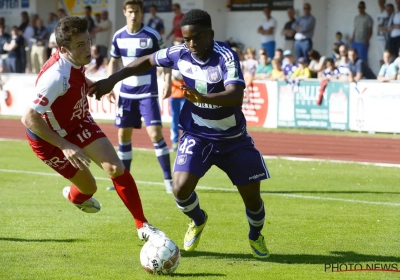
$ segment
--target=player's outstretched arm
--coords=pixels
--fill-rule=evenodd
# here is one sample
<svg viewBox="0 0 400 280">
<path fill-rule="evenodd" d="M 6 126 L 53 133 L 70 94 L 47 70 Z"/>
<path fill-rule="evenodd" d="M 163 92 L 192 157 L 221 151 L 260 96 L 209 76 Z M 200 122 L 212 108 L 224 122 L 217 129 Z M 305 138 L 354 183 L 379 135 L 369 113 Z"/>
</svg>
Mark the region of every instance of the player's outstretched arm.
<svg viewBox="0 0 400 280">
<path fill-rule="evenodd" d="M 97 100 L 100 100 L 102 96 L 109 93 L 114 88 L 115 84 L 124 79 L 131 76 L 139 74 L 148 70 L 155 65 L 155 64 L 152 58 L 152 55 L 141 57 L 126 66 L 106 79 L 103 79 L 98 81 L 89 87 L 88 96 L 95 96 Z"/>
<path fill-rule="evenodd" d="M 225 87 L 225 91 L 217 93 L 211 93 L 203 95 L 199 93 L 196 89 L 190 88 L 184 85 L 180 87 L 183 90 L 185 98 L 192 102 L 205 103 L 220 106 L 241 106 L 243 102 L 244 89 L 242 85 L 236 84 L 230 84 Z"/>
</svg>

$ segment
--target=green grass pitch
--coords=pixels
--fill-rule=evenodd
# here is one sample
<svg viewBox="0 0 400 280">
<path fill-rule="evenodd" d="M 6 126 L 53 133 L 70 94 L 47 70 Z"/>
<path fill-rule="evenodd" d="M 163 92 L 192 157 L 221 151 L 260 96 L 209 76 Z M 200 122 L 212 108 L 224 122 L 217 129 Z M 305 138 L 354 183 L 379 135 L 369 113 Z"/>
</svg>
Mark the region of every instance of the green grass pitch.
<svg viewBox="0 0 400 280">
<path fill-rule="evenodd" d="M 247 238 L 248 226 L 242 201 L 225 174 L 213 167 L 200 182 L 201 187 L 198 191 L 201 206 L 209 213 L 209 222 L 203 233 L 201 242 L 195 252 L 181 252 L 181 263 L 172 278 L 193 279 L 399 279 L 400 273 L 372 271 L 337 273 L 325 268 L 330 264 L 390 265 L 400 267 L 400 170 L 396 168 L 368 166 L 357 164 L 333 163 L 325 161 L 299 162 L 268 158 L 267 162 L 272 178 L 262 182 L 262 193 L 267 213 L 266 223 L 263 231 L 272 257 L 266 261 L 252 258 Z M 161 276 L 148 275 L 142 268 L 139 261 L 139 253 L 143 243 L 138 239 L 132 218 L 115 192 L 105 191 L 111 182 L 103 171 L 96 167 L 91 168 L 98 179 L 98 191 L 95 196 L 103 206 L 98 214 L 84 214 L 65 200 L 60 191 L 69 183 L 36 158 L 26 142 L 0 141 L 0 279 L 153 279 Z M 132 173 L 137 181 L 145 212 L 150 222 L 163 230 L 182 248 L 188 220 L 176 207 L 173 197 L 164 192 L 162 173 L 152 151 L 135 151 L 132 166 Z"/>
</svg>

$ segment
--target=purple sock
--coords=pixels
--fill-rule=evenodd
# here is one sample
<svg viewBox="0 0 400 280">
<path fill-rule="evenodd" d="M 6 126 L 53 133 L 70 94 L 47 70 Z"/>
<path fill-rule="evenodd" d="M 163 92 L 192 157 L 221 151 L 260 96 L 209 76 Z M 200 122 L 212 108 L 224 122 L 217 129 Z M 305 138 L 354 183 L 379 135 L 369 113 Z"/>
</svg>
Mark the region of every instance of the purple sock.
<svg viewBox="0 0 400 280">
<path fill-rule="evenodd" d="M 132 146 L 131 142 L 120 142 L 118 146 L 118 153 L 117 151 L 118 156 L 121 160 L 127 170 L 130 171 L 130 168 L 133 155 L 132 150 Z"/>
<path fill-rule="evenodd" d="M 169 150 L 166 143 L 163 137 L 161 140 L 157 142 L 153 142 L 153 147 L 154 145 L 156 155 L 160 165 L 163 171 L 164 177 L 164 179 L 172 179 L 171 169 L 170 158 Z"/>
<path fill-rule="evenodd" d="M 257 240 L 263 227 L 265 219 L 265 213 L 264 204 L 262 200 L 262 205 L 260 209 L 259 210 L 255 212 L 251 212 L 250 210 L 246 209 L 246 213 L 250 228 L 249 235 L 249 239 L 253 240 Z"/>
<path fill-rule="evenodd" d="M 179 209 L 186 215 L 190 218 L 192 219 L 196 226 L 198 226 L 204 223 L 205 219 L 204 213 L 201 209 L 199 204 L 199 200 L 197 195 L 195 192 L 191 192 L 193 193 L 188 198 L 184 200 L 180 200 L 175 197 L 176 203 Z"/>
</svg>

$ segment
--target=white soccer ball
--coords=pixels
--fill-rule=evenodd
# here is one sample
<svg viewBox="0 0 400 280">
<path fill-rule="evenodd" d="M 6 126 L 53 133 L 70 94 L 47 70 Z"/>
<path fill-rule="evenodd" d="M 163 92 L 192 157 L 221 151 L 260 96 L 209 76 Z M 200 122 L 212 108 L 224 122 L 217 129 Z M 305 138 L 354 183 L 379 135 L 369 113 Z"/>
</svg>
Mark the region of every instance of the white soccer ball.
<svg viewBox="0 0 400 280">
<path fill-rule="evenodd" d="M 167 237 L 158 237 L 149 240 L 145 243 L 140 252 L 140 261 L 142 266 L 148 273 L 161 275 L 165 275 L 172 274 L 177 268 L 179 264 L 180 258 L 180 251 L 177 245 L 171 240 Z"/>
</svg>

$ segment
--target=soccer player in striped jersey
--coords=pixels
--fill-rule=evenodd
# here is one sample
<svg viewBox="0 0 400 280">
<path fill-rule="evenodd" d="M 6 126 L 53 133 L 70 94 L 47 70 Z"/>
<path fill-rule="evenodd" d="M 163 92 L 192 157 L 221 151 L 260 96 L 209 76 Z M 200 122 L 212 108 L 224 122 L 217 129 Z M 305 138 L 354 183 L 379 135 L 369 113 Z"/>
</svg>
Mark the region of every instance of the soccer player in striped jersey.
<svg viewBox="0 0 400 280">
<path fill-rule="evenodd" d="M 133 155 L 132 150 L 132 135 L 133 129 L 140 129 L 142 125 L 141 116 L 144 119 L 147 132 L 154 146 L 156 156 L 163 171 L 165 187 L 168 193 L 172 193 L 172 180 L 169 150 L 162 133 L 162 126 L 160 109 L 158 101 L 158 90 L 156 69 L 152 68 L 138 75 L 123 80 L 120 89 L 118 101 L 118 108 L 115 120 L 115 124 L 118 128 L 118 155 L 127 170 L 130 170 L 131 163 Z M 113 74 L 121 58 L 124 66 L 139 58 L 153 53 L 165 47 L 161 36 L 157 31 L 142 23 L 143 15 L 143 0 L 128 0 L 124 2 L 123 12 L 126 19 L 127 25 L 116 32 L 113 37 L 110 53 L 111 57 L 107 71 L 109 75 Z M 164 94 L 170 94 L 171 86 L 171 69 L 165 69 L 164 74 L 165 79 Z M 111 103 L 116 99 L 113 91 L 108 96 Z M 108 187 L 107 190 L 114 190 L 114 187 Z"/>
<path fill-rule="evenodd" d="M 101 80 L 91 86 L 88 94 L 98 99 L 109 92 L 117 82 L 125 78 L 143 73 L 155 66 L 169 67 L 178 70 L 182 73 L 186 86 L 182 86 L 186 100 L 180 115 L 180 126 L 183 132 L 174 166 L 174 195 L 178 208 L 192 220 L 184 238 L 184 250 L 193 251 L 199 243 L 200 237 L 207 222 L 208 217 L 205 211 L 200 208 L 199 199 L 195 191 L 196 186 L 200 178 L 214 165 L 224 171 L 238 190 L 245 204 L 247 218 L 250 228 L 248 236 L 251 249 L 254 256 L 260 258 L 266 258 L 270 256 L 261 232 L 265 219 L 264 204 L 260 194 L 260 181 L 269 178 L 269 173 L 262 156 L 259 151 L 255 148 L 253 140 L 246 130 L 246 120 L 241 109 L 245 84 L 237 55 L 227 44 L 214 40 L 210 14 L 202 10 L 194 9 L 187 12 L 180 23 L 185 43 L 158 51 L 151 55 L 137 59 L 118 72 L 112 75 L 107 79 Z"/>
</svg>

